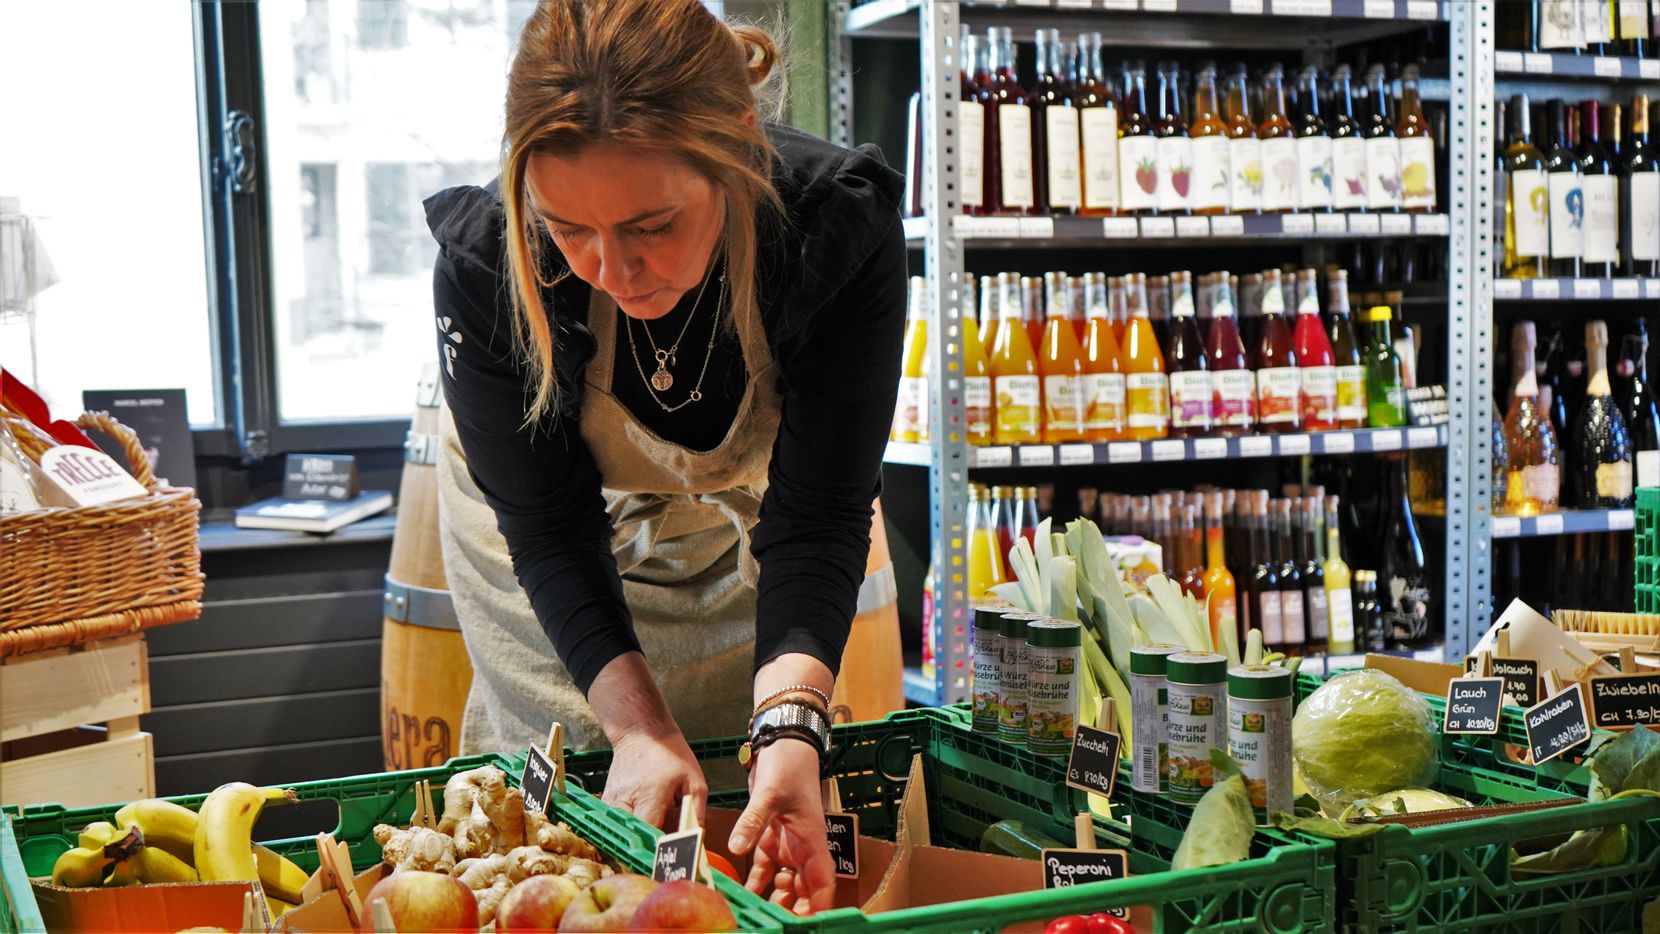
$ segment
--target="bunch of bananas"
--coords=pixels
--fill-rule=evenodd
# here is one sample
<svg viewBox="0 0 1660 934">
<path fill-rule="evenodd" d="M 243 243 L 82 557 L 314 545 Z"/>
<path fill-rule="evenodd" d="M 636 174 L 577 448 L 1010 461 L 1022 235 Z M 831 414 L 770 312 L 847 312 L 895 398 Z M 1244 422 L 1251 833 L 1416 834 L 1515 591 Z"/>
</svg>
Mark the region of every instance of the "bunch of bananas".
<svg viewBox="0 0 1660 934">
<path fill-rule="evenodd" d="M 54 864 L 52 883 L 72 887 L 109 886 L 139 884 L 233 881 L 261 882 L 273 919 L 299 902 L 309 874 L 274 851 L 251 842 L 252 828 L 265 804 L 295 801 L 292 790 L 259 788 L 245 783 L 228 783 L 209 793 L 199 812 L 159 799 L 144 799 L 127 804 L 115 813 L 113 822 L 91 822 L 79 835 L 78 846 L 63 853 Z"/>
</svg>

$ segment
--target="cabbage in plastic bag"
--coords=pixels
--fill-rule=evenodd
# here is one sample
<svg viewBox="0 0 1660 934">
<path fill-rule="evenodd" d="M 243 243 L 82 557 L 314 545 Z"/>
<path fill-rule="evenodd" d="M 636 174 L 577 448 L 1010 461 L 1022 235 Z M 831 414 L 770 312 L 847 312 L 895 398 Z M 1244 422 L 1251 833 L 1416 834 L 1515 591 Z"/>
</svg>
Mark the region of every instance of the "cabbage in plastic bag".
<svg viewBox="0 0 1660 934">
<path fill-rule="evenodd" d="M 1356 799 L 1375 796 L 1396 789 L 1429 787 L 1437 770 L 1437 730 L 1426 699 L 1387 673 L 1374 669 L 1360 669 L 1335 676 L 1306 699 L 1294 715 L 1292 743 L 1294 760 L 1309 788 L 1328 814 L 1338 814 Z"/>
</svg>

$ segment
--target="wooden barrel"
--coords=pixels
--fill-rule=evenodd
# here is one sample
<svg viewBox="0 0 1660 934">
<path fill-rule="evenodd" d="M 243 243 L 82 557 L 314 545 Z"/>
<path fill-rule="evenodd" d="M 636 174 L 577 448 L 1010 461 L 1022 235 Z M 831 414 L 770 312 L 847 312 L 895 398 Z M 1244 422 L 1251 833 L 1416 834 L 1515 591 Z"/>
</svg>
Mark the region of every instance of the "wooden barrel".
<svg viewBox="0 0 1660 934">
<path fill-rule="evenodd" d="M 405 455 L 389 571 L 385 579 L 385 609 L 382 652 L 381 716 L 385 767 L 391 771 L 440 765 L 458 753 L 462 717 L 473 673 L 448 588 L 440 550 L 435 466 L 439 449 L 438 427 L 439 391 L 437 363 L 423 369 L 412 427 L 405 440 Z"/>
<path fill-rule="evenodd" d="M 893 711 L 904 710 L 902 658 L 896 582 L 879 499 L 875 504 L 865 581 L 860 589 L 857 609 L 832 698 L 832 713 L 836 722 L 859 722 L 878 719 Z"/>
</svg>

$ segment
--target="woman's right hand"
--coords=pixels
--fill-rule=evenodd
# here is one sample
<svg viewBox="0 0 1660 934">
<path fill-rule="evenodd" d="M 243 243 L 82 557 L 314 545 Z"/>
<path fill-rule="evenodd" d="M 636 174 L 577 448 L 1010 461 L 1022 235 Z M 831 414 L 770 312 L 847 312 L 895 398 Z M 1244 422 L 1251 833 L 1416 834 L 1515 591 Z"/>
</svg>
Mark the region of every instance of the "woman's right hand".
<svg viewBox="0 0 1660 934">
<path fill-rule="evenodd" d="M 630 651 L 610 661 L 589 687 L 588 699 L 613 749 L 613 760 L 602 799 L 605 803 L 629 810 L 641 819 L 663 830 L 668 813 L 689 797 L 703 821 L 708 782 L 672 716 L 643 655 Z"/>
</svg>

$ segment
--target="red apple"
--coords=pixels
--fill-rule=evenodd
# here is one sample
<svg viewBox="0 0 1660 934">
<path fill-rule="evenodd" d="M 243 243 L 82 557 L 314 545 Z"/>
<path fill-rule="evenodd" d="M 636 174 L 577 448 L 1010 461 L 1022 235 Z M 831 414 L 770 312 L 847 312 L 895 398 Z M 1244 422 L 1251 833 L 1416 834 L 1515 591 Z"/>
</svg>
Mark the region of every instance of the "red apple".
<svg viewBox="0 0 1660 934">
<path fill-rule="evenodd" d="M 542 931 L 555 932 L 566 910 L 581 894 L 582 890 L 575 882 L 563 876 L 537 875 L 524 880 L 511 888 L 498 906 L 495 918 L 496 931 L 501 932 Z"/>
<path fill-rule="evenodd" d="M 627 873 L 622 873 L 603 878 L 591 885 L 566 909 L 559 926 L 559 932 L 616 932 L 626 930 L 638 906 L 658 887 L 658 883 L 649 877 Z"/>
<path fill-rule="evenodd" d="M 393 921 L 399 931 L 451 932 L 476 932 L 479 926 L 477 903 L 473 892 L 457 879 L 443 873 L 407 870 L 394 873 L 378 882 L 365 899 L 359 931 L 374 931 L 371 904 L 378 899 L 385 900 Z"/>
<path fill-rule="evenodd" d="M 680 880 L 662 885 L 645 899 L 634 913 L 630 926 L 631 931 L 670 932 L 727 932 L 736 930 L 737 923 L 724 898 L 709 886 L 688 880 Z"/>
</svg>

